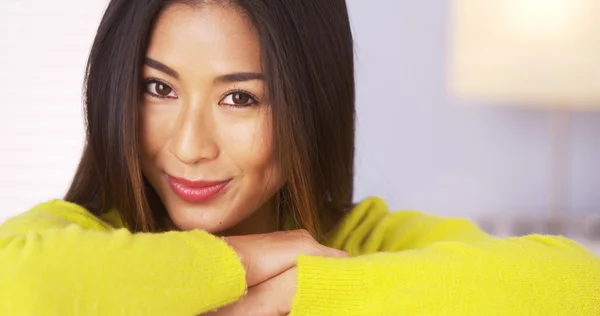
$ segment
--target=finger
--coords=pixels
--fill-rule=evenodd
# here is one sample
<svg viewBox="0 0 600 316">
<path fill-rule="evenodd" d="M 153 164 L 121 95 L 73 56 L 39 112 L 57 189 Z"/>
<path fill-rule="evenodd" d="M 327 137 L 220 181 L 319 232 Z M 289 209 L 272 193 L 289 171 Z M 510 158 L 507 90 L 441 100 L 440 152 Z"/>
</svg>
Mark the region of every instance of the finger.
<svg viewBox="0 0 600 316">
<path fill-rule="evenodd" d="M 265 234 L 226 237 L 226 241 L 234 248 L 240 257 L 246 271 L 246 277 L 248 288 L 272 278 L 294 266 L 297 256 L 303 253 L 325 256 L 326 254 L 323 248 L 315 242 L 308 232 L 299 230 L 297 231 L 284 231 Z"/>
<path fill-rule="evenodd" d="M 315 256 L 328 257 L 347 257 L 348 255 L 345 251 L 339 250 L 334 248 L 328 247 L 319 243 L 305 230 L 299 230 L 295 231 L 292 231 L 294 242 L 299 243 L 291 246 L 289 249 L 293 249 L 295 251 L 292 255 L 295 261 L 298 255 L 303 254 Z"/>
<path fill-rule="evenodd" d="M 320 249 L 316 252 L 314 253 L 307 253 L 307 254 L 315 256 L 330 257 L 349 257 L 349 254 L 345 251 L 334 248 L 328 247 L 323 245 L 319 245 Z"/>
<path fill-rule="evenodd" d="M 265 293 L 264 288 L 259 288 L 258 286 L 249 289 L 247 294 L 243 297 L 229 305 L 220 308 L 216 311 L 203 314 L 201 316 L 280 316 L 276 308 L 272 306 L 273 302 L 273 298 L 270 299 Z"/>
<path fill-rule="evenodd" d="M 343 251 L 321 245 L 305 230 L 296 230 L 292 231 L 283 231 L 265 234 L 226 237 L 226 240 L 236 251 L 240 257 L 246 271 L 246 275 L 247 285 L 250 287 L 265 281 L 285 271 L 294 266 L 299 255 L 304 254 L 323 257 L 348 257 L 347 253 Z"/>
<path fill-rule="evenodd" d="M 248 289 L 251 296 L 245 303 L 245 306 L 238 306 L 238 308 L 249 309 L 256 309 L 261 311 L 265 315 L 287 315 L 291 312 L 292 302 L 296 293 L 297 283 L 297 267 L 293 267 L 278 275 L 264 282 Z"/>
<path fill-rule="evenodd" d="M 251 286 L 273 277 L 295 266 L 298 256 L 302 254 L 321 257 L 336 257 L 341 258 L 348 257 L 348 253 L 344 251 L 328 247 L 320 244 L 305 230 L 298 230 L 296 231 L 291 231 L 268 234 L 267 239 L 263 241 L 267 244 L 267 250 L 261 253 L 259 257 L 252 260 L 252 267 L 255 273 L 266 277 L 255 279 L 251 278 Z"/>
<path fill-rule="evenodd" d="M 321 245 L 305 230 L 296 230 L 294 231 L 286 231 L 273 233 L 264 235 L 263 241 L 265 245 L 263 250 L 253 261 L 255 265 L 269 272 L 268 278 L 271 278 L 295 266 L 296 261 L 299 255 L 304 254 L 316 256 L 331 257 L 343 256 L 344 254 L 338 250 Z"/>
</svg>

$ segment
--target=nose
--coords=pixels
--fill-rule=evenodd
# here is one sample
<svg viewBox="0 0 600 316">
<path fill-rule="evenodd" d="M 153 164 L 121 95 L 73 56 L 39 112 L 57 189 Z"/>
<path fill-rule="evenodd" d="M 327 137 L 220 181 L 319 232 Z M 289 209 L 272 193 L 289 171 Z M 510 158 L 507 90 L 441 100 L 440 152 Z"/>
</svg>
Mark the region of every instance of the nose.
<svg viewBox="0 0 600 316">
<path fill-rule="evenodd" d="M 215 127 L 213 115 L 209 107 L 198 107 L 194 108 L 188 107 L 186 111 L 182 111 L 178 126 L 175 128 L 175 132 L 170 147 L 170 152 L 179 160 L 183 163 L 190 165 L 198 163 L 204 160 L 209 160 L 217 158 L 219 154 L 219 148 L 213 136 Z"/>
</svg>

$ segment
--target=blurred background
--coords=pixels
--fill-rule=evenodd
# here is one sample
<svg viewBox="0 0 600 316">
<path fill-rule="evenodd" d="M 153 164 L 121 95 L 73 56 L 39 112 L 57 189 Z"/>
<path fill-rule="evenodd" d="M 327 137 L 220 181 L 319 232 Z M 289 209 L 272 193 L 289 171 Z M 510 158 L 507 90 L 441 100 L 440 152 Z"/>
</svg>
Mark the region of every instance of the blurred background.
<svg viewBox="0 0 600 316">
<path fill-rule="evenodd" d="M 393 209 L 414 209 L 443 216 L 461 216 L 476 220 L 483 228 L 497 235 L 517 235 L 535 232 L 565 234 L 600 250 L 600 23 L 600 2 L 593 0 L 517 0 L 495 1 L 463 0 L 348 0 L 356 47 L 357 117 L 356 201 L 372 194 L 383 197 Z M 37 203 L 63 196 L 75 170 L 84 141 L 81 89 L 87 55 L 107 0 L 1 0 L 0 5 L 0 173 L 0 222 L 26 210 Z"/>
</svg>

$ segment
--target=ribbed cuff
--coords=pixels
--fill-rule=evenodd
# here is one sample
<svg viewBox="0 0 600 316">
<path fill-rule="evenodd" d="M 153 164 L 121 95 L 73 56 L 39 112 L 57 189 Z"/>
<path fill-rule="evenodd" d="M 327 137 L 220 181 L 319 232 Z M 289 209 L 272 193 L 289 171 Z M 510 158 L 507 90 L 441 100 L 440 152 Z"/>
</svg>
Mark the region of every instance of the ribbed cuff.
<svg viewBox="0 0 600 316">
<path fill-rule="evenodd" d="M 189 231 L 190 235 L 189 241 L 197 250 L 199 254 L 198 259 L 195 263 L 197 266 L 198 275 L 202 276 L 205 285 L 212 285 L 210 296 L 214 299 L 207 299 L 207 301 L 214 301 L 215 305 L 208 308 L 215 308 L 230 304 L 246 294 L 247 288 L 245 270 L 236 252 L 222 239 L 203 231 L 197 230 Z"/>
<path fill-rule="evenodd" d="M 369 299 L 368 284 L 369 280 L 368 273 L 364 262 L 346 258 L 327 258 L 302 255 L 297 259 L 298 275 L 298 285 L 296 294 L 293 301 L 291 316 L 309 315 L 313 316 L 326 315 L 367 315 L 365 308 Z"/>
</svg>

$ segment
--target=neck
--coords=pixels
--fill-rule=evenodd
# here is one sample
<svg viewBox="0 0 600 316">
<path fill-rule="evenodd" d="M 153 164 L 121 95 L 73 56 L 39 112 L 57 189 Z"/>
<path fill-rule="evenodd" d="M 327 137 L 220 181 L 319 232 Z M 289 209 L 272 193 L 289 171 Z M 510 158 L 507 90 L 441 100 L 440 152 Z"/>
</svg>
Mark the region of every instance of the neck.
<svg viewBox="0 0 600 316">
<path fill-rule="evenodd" d="M 234 227 L 218 233 L 219 236 L 237 236 L 255 234 L 263 234 L 277 231 L 279 229 L 277 219 L 275 203 L 275 197 L 273 197 L 269 200 L 257 210 L 248 217 Z"/>
</svg>

